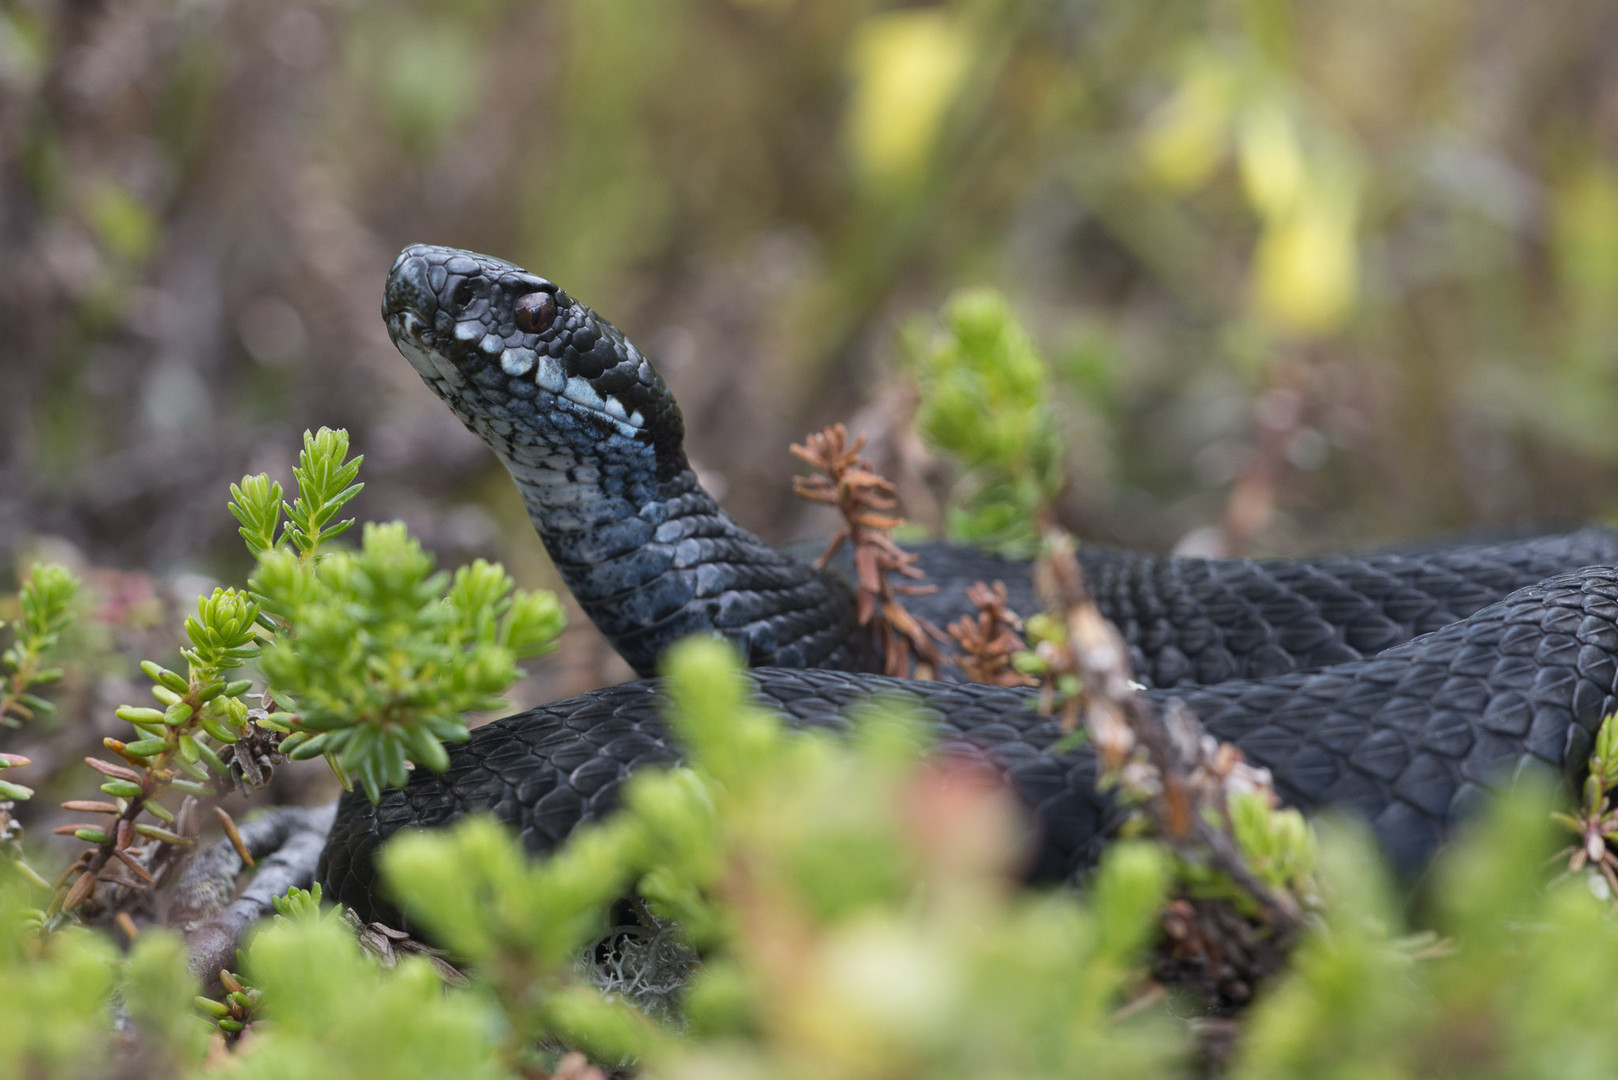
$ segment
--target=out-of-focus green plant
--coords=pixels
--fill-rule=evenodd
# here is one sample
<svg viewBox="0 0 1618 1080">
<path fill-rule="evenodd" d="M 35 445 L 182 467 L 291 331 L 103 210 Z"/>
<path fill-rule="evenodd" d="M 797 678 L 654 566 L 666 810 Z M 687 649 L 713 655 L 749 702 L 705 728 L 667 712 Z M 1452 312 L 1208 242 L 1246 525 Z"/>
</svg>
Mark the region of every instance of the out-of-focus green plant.
<svg viewBox="0 0 1618 1080">
<path fill-rule="evenodd" d="M 143 933 L 128 953 L 121 956 L 111 941 L 101 934 L 73 926 L 49 935 L 40 934 L 38 920 L 20 883 L 0 881 L 0 983 L 10 996 L 8 1006 L 0 1011 L 0 1077 L 66 1078 L 119 1073 L 117 1063 L 141 1064 L 146 1075 L 171 1075 L 174 1066 L 199 1063 L 207 1033 L 189 1009 L 194 983 L 186 971 L 184 948 L 177 936 L 158 930 Z M 140 1039 L 138 1047 L 115 1034 L 112 1004 L 116 1000 Z"/>
<path fill-rule="evenodd" d="M 12 1006 L 0 1011 L 0 1070 L 11 1076 L 41 1075 L 54 1077 L 81 1074 L 100 1065 L 111 1041 L 111 1018 L 106 1007 L 116 979 L 116 950 L 111 942 L 97 934 L 77 929 L 41 937 L 31 916 L 28 898 L 12 883 L 0 883 L 0 980 L 12 998 Z"/>
<path fill-rule="evenodd" d="M 1031 554 L 1045 518 L 1063 483 L 1063 443 L 1053 407 L 1052 381 L 1047 363 L 1018 321 L 1004 297 L 989 288 L 961 290 L 945 305 L 941 330 L 922 322 L 910 324 L 904 336 L 904 350 L 922 390 L 915 424 L 924 438 L 956 459 L 964 471 L 960 490 L 948 507 L 947 528 L 951 538 L 1024 555 Z"/>
<path fill-rule="evenodd" d="M 619 815 L 580 830 L 553 856 L 529 863 L 511 832 L 479 818 L 438 834 L 404 834 L 384 848 L 382 874 L 406 909 L 470 963 L 471 985 L 449 991 L 419 957 L 387 970 L 362 953 L 339 919 L 319 915 L 313 894 L 294 894 L 242 956 L 251 983 L 205 1011 L 228 1022 L 236 1005 L 262 1025 L 224 1062 L 204 1058 L 202 1023 L 178 1020 L 192 987 L 177 940 L 145 933 L 122 964 L 106 941 L 74 928 L 45 938 L 11 892 L 0 903 L 0 979 L 30 1007 L 0 1012 L 0 1075 L 73 1076 L 119 1064 L 145 1075 L 281 1076 L 380 1069 L 394 1077 L 531 1075 L 555 1067 L 555 1043 L 587 1047 L 603 1062 L 634 1055 L 646 1077 L 794 1078 L 1179 1077 L 1190 1068 L 1190 1032 L 1150 999 L 1139 968 L 1172 876 L 1165 853 L 1140 841 L 1113 845 L 1083 896 L 1027 893 L 1016 882 L 1015 810 L 996 780 L 968 764 L 930 760 L 924 730 L 901 710 L 877 704 L 852 718 L 849 734 L 792 731 L 748 702 L 738 663 L 719 643 L 695 641 L 669 658 L 670 723 L 689 753 L 686 766 L 633 778 Z M 1605 1075 L 1618 1049 L 1607 992 L 1618 968 L 1618 924 L 1580 878 L 1542 886 L 1550 830 L 1544 793 L 1523 789 L 1439 864 L 1426 921 L 1448 939 L 1444 949 L 1417 949 L 1375 848 L 1355 829 L 1327 828 L 1319 855 L 1324 917 L 1295 953 L 1293 970 L 1256 1003 L 1226 1074 L 1237 1080 Z M 638 975 L 687 981 L 676 1020 L 642 1015 L 620 996 L 629 984 L 592 985 L 577 966 L 608 927 L 608 909 L 633 888 L 656 917 L 686 919 L 704 962 L 693 975 L 689 950 L 672 970 Z M 115 1038 L 108 1005 L 119 1001 L 137 1041 Z"/>
<path fill-rule="evenodd" d="M 117 971 L 119 991 L 114 1000 L 121 1005 L 140 1041 L 137 1058 L 151 1077 L 182 1075 L 202 1058 L 209 1043 L 208 1028 L 199 1023 L 193 1005 L 196 993 L 196 978 L 191 974 L 184 940 L 176 933 L 156 928 L 141 932 Z"/>
<path fill-rule="evenodd" d="M 342 925 L 333 921 L 305 920 L 269 927 L 252 942 L 244 968 L 261 994 L 268 1023 L 255 1028 L 250 1049 L 231 1063 L 230 1075 L 238 1077 L 341 1076 L 379 1075 L 392 1078 L 501 1077 L 513 1075 L 502 1063 L 496 1047 L 502 1028 L 499 1010 L 485 997 L 464 993 L 447 993 L 431 966 L 419 958 L 406 958 L 390 971 L 379 968 Z"/>
<path fill-rule="evenodd" d="M 1292 972 L 1254 1007 L 1233 1076 L 1254 1080 L 1363 1077 L 1408 1078 L 1493 1076 L 1592 1077 L 1607 1075 L 1618 1056 L 1618 1031 L 1611 1022 L 1611 998 L 1618 988 L 1618 923 L 1580 877 L 1543 887 L 1540 871 L 1552 840 L 1544 791 L 1522 790 L 1501 801 L 1486 825 L 1442 859 L 1434 884 L 1431 928 L 1451 939 L 1439 958 L 1416 961 L 1403 938 L 1403 921 L 1389 883 L 1371 846 L 1357 833 L 1330 832 L 1322 847 L 1322 875 L 1328 899 L 1324 924 L 1294 954 Z"/>
<path fill-rule="evenodd" d="M 32 691 L 60 680 L 62 669 L 44 666 L 50 654 L 73 619 L 72 602 L 80 587 L 80 581 L 65 568 L 51 563 L 34 567 L 23 581 L 16 601 L 21 612 L 12 642 L 0 656 L 0 729 L 18 727 L 25 721 L 53 714 L 55 705 Z M 25 860 L 22 848 L 22 827 L 11 814 L 12 803 L 29 800 L 35 792 L 27 785 L 0 778 L 0 872 L 13 872 L 23 880 L 39 888 L 49 888 L 48 883 Z M 32 764 L 26 756 L 0 751 L 0 772 Z"/>
<path fill-rule="evenodd" d="M 547 1037 L 587 1050 L 600 1061 L 647 1055 L 668 1033 L 622 1001 L 605 998 L 576 971 L 577 955 L 606 929 L 607 909 L 630 888 L 648 857 L 641 828 L 626 818 L 581 831 L 553 858 L 530 864 L 513 834 L 489 821 L 481 818 L 444 833 L 401 836 L 383 852 L 382 873 L 407 912 L 477 973 L 480 990 L 504 1002 L 511 1022 L 512 1050 Z"/>
<path fill-rule="evenodd" d="M 18 596 L 22 617 L 14 632 L 14 640 L 0 656 L 0 727 L 14 727 L 37 716 L 49 716 L 54 710 L 52 703 L 31 691 L 61 679 L 61 669 L 44 666 L 46 659 L 73 618 L 70 604 L 80 588 L 80 581 L 65 568 L 54 564 L 43 564 L 33 568 L 23 580 Z"/>
<path fill-rule="evenodd" d="M 645 1075 L 767 1077 L 1169 1075 L 1187 1048 L 1160 1011 L 1117 1022 L 1109 1018 L 1137 984 L 1139 951 L 1149 938 L 1168 878 L 1167 859 L 1150 846 L 1122 844 L 1103 862 L 1087 905 L 1071 897 L 1022 895 L 1014 884 L 1016 812 L 996 781 L 970 767 L 928 763 L 924 730 L 901 710 L 877 705 L 856 717 L 852 738 L 790 730 L 748 702 L 736 659 L 718 643 L 698 640 L 669 657 L 670 722 L 689 754 L 685 768 L 633 778 L 620 817 L 580 831 L 558 855 L 527 868 L 509 832 L 475 821 L 446 834 L 401 836 L 385 849 L 382 869 L 396 896 L 496 989 L 518 1032 L 604 1052 L 639 1055 Z M 580 984 L 569 959 L 604 929 L 606 906 L 633 885 L 655 915 L 681 920 L 705 957 L 684 999 L 685 1038 Z M 637 973 L 643 984 L 687 977 L 689 966 Z"/>
<path fill-rule="evenodd" d="M 1251 870 L 1269 887 L 1305 897 L 1311 890 L 1311 877 L 1315 870 L 1318 854 L 1315 833 L 1300 812 L 1294 809 L 1272 807 L 1266 798 L 1250 791 L 1232 794 L 1229 804 L 1232 833 Z"/>
<path fill-rule="evenodd" d="M 212 1024 L 229 1039 L 239 1035 L 259 1018 L 262 990 L 244 980 L 238 973 L 224 970 L 218 974 L 223 996 L 217 999 L 198 995 L 192 1002 Z M 316 881 L 310 890 L 294 887 L 285 894 L 271 898 L 276 912 L 274 925 L 298 925 L 342 920 L 345 911 L 341 906 L 321 907 L 322 886 Z"/>
</svg>

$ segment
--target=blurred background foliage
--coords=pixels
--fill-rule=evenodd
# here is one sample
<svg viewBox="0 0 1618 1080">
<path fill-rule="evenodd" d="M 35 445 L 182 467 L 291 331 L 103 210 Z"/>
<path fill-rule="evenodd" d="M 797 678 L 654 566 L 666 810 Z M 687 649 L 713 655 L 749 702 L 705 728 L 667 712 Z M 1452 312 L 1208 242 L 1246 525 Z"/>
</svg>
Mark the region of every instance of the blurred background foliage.
<svg viewBox="0 0 1618 1080">
<path fill-rule="evenodd" d="M 917 521 L 939 525 L 942 463 L 912 434 L 899 330 L 970 284 L 998 287 L 1051 363 L 1070 480 L 1057 513 L 1085 537 L 1167 550 L 1288 553 L 1382 543 L 1440 532 L 1585 520 L 1612 511 L 1618 435 L 1618 8 L 1591 0 L 1338 0 L 976 0 L 904 4 L 846 0 L 0 0 L 0 561 L 47 545 L 95 566 L 235 578 L 246 569 L 222 497 L 227 481 L 260 470 L 285 478 L 302 428 L 345 425 L 368 458 L 371 514 L 399 518 L 450 562 L 492 554 L 532 587 L 551 579 L 504 473 L 391 349 L 377 314 L 381 281 L 398 247 L 417 240 L 479 248 L 553 277 L 623 327 L 656 359 L 685 408 L 692 458 L 739 520 L 778 541 L 825 529 L 790 493 L 788 441 L 837 418 L 863 431 Z M 624 669 L 584 635 L 572 635 L 544 699 L 619 677 Z M 120 577 L 111 592 L 138 606 L 152 589 Z"/>
</svg>

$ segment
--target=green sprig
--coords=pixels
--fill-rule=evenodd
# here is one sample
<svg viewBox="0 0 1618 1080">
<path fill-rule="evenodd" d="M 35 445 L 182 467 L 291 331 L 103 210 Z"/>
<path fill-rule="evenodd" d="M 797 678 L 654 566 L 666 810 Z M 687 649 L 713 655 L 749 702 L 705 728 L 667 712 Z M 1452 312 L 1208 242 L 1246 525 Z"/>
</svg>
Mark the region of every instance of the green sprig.
<svg viewBox="0 0 1618 1080">
<path fill-rule="evenodd" d="M 263 473 L 244 477 L 241 482 L 230 486 L 231 500 L 227 507 L 240 523 L 238 531 L 252 555 L 256 558 L 273 549 L 283 513 L 283 490 L 280 484 Z"/>
<path fill-rule="evenodd" d="M 362 490 L 364 485 L 355 481 L 364 455 L 348 460 L 349 436 L 345 430 L 321 427 L 314 435 L 306 431 L 298 463 L 293 470 L 299 492 L 298 497 L 286 510 L 291 541 L 304 557 L 312 556 L 321 544 L 346 532 L 355 523 L 353 518 L 333 521 L 337 513 Z"/>
<path fill-rule="evenodd" d="M 443 743 L 463 741 L 468 733 L 461 713 L 502 707 L 501 693 L 517 678 L 516 660 L 551 649 L 564 619 L 555 596 L 518 591 L 504 568 L 481 560 L 451 576 L 434 570 L 434 561 L 399 523 L 365 526 L 360 551 L 332 550 L 312 564 L 285 550 L 265 553 L 250 583 L 264 610 L 289 629 L 262 655 L 261 666 L 278 698 L 296 706 L 295 735 L 282 745 L 295 759 L 325 755 L 357 780 L 374 801 L 384 787 L 404 784 L 409 760 L 439 771 L 449 763 Z"/>
<path fill-rule="evenodd" d="M 1026 556 L 1036 545 L 1040 520 L 1046 516 L 1064 481 L 1063 442 L 1053 406 L 1052 382 L 1048 364 L 1016 318 L 1006 298 L 990 288 L 958 291 L 945 306 L 941 330 L 920 321 L 908 327 L 902 344 L 922 391 L 915 424 L 924 439 L 957 459 L 965 475 L 947 509 L 949 534 L 957 539 Z"/>
<path fill-rule="evenodd" d="M 318 432 L 305 431 L 297 465 L 293 469 L 298 495 L 291 504 L 284 503 L 282 485 L 263 474 L 243 477 L 240 483 L 231 485 L 230 511 L 240 524 L 238 531 L 251 554 L 259 558 L 277 549 L 291 546 L 304 558 L 314 557 L 321 545 L 345 533 L 354 523 L 354 519 L 333 520 L 343 507 L 365 487 L 356 480 L 364 455 L 348 459 L 349 437 L 346 430 L 321 427 Z"/>
<path fill-rule="evenodd" d="M 0 725 L 14 727 L 27 720 L 54 712 L 54 705 L 31 690 L 58 681 L 62 676 L 62 669 L 43 666 L 48 655 L 59 643 L 61 634 L 73 620 L 71 604 L 80 587 L 80 582 L 70 571 L 56 564 L 41 564 L 34 567 L 22 583 L 18 598 L 22 616 L 13 643 L 0 654 L 0 668 L 5 672 L 0 687 Z"/>
</svg>

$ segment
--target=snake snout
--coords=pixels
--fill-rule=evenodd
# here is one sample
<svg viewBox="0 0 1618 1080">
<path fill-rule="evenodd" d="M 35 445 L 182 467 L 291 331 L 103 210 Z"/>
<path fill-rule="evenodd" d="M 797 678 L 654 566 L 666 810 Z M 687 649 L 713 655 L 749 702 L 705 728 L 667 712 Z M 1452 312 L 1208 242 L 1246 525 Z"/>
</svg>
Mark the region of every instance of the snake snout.
<svg viewBox="0 0 1618 1080">
<path fill-rule="evenodd" d="M 432 287 L 429 262 L 425 255 L 428 250 L 424 245 L 413 245 L 401 252 L 390 271 L 385 285 L 382 312 L 384 319 L 396 338 L 403 315 L 413 316 L 412 322 L 431 327 L 438 307 L 436 292 Z"/>
</svg>

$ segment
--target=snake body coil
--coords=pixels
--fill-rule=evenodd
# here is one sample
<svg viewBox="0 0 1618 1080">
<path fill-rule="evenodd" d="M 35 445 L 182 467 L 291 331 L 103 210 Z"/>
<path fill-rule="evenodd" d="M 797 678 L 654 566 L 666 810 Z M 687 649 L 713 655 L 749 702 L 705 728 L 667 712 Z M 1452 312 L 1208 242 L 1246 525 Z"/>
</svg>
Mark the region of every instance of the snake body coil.
<svg viewBox="0 0 1618 1080">
<path fill-rule="evenodd" d="M 1082 548 L 1079 557 L 1103 613 L 1122 629 L 1155 708 L 1164 707 L 1171 687 L 1212 732 L 1274 771 L 1281 796 L 1299 806 L 1348 805 L 1370 820 L 1384 848 L 1404 868 L 1417 867 L 1487 784 L 1535 762 L 1560 767 L 1580 763 L 1599 719 L 1618 704 L 1618 571 L 1578 568 L 1618 562 L 1618 535 L 1591 528 L 1566 536 L 1404 555 L 1266 561 L 1163 558 L 1105 548 Z M 883 679 L 866 673 L 879 661 L 842 581 L 784 557 L 735 523 L 698 484 L 683 455 L 683 422 L 667 386 L 623 333 L 549 282 L 488 256 L 416 245 L 401 252 L 385 287 L 384 316 L 400 352 L 510 470 L 554 563 L 592 621 L 642 676 L 669 643 L 694 631 L 721 633 L 748 657 L 755 694 L 797 724 L 838 727 L 846 704 L 879 688 L 912 694 L 936 720 L 943 740 L 974 746 L 1001 765 L 1039 824 L 1035 879 L 1063 878 L 1091 862 L 1113 816 L 1095 792 L 1089 752 L 1052 755 L 1057 734 L 1019 690 Z M 479 806 L 520 827 L 531 850 L 544 850 L 611 806 L 630 769 L 679 759 L 657 716 L 657 684 L 639 681 L 546 706 L 478 729 L 441 776 L 421 772 L 373 808 L 361 797 L 345 797 L 320 870 L 335 900 L 376 912 L 369 867 L 373 847 L 400 827 L 438 824 Z M 963 589 L 974 580 L 1006 580 L 1014 610 L 1035 610 L 1026 566 L 943 545 L 923 546 L 921 564 L 940 591 L 907 606 L 940 624 L 969 610 Z"/>
</svg>

